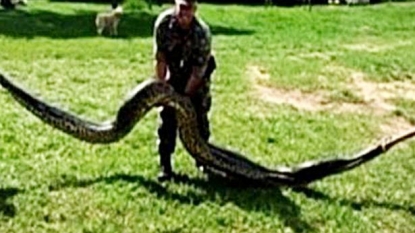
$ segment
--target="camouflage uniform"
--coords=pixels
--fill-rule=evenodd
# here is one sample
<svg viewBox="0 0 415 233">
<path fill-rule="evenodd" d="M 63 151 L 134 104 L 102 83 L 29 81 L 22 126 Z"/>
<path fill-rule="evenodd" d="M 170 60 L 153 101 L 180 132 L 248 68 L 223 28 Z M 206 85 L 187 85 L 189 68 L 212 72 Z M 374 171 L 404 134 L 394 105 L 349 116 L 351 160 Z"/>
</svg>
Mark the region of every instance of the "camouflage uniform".
<svg viewBox="0 0 415 233">
<path fill-rule="evenodd" d="M 175 9 L 169 9 L 160 14 L 156 21 L 154 28 L 154 51 L 156 59 L 165 61 L 167 65 L 170 75 L 168 82 L 173 86 L 178 93 L 184 94 L 185 88 L 194 68 L 205 81 L 201 88 L 190 98 L 196 111 L 200 134 L 207 141 L 210 135 L 208 115 L 211 105 L 210 82 L 210 76 L 216 67 L 215 61 L 211 53 L 211 35 L 208 26 L 199 18 L 195 17 L 190 30 L 186 31 L 180 28 L 177 22 L 173 16 Z M 177 123 L 174 109 L 170 107 L 164 107 L 160 114 L 161 123 L 158 129 L 158 149 L 160 156 L 160 165 L 168 172 L 172 172 L 171 165 L 171 155 L 174 151 L 176 143 L 177 129 Z"/>
</svg>

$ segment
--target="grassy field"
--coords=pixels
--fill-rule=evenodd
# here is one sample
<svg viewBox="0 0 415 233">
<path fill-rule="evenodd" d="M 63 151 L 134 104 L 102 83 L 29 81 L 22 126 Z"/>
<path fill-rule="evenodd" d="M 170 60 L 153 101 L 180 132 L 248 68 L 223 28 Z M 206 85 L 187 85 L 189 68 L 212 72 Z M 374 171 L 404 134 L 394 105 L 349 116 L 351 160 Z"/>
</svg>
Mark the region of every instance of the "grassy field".
<svg viewBox="0 0 415 233">
<path fill-rule="evenodd" d="M 411 141 L 403 143 L 381 157 L 353 171 L 312 184 L 307 192 L 284 189 L 243 189 L 208 183 L 194 167 L 192 160 L 179 143 L 174 159 L 175 169 L 192 177 L 187 183 L 157 183 L 158 157 L 156 149 L 157 112 L 153 111 L 143 119 L 127 137 L 118 143 L 107 145 L 90 145 L 76 140 L 45 125 L 19 106 L 4 90 L 0 89 L 0 233 L 57 232 L 250 232 L 351 232 L 356 233 L 377 232 L 415 232 L 415 144 Z M 415 3 L 397 3 L 360 7 L 326 6 L 314 7 L 310 13 L 306 7 L 283 8 L 201 5 L 199 12 L 212 28 L 218 67 L 214 77 L 212 114 L 212 142 L 240 151 L 255 161 L 268 166 L 291 165 L 311 159 L 352 154 L 384 137 L 410 128 L 415 116 Z M 129 90 L 152 74 L 152 21 L 161 8 L 139 12 L 128 12 L 121 22 L 119 38 L 97 37 L 93 23 L 95 13 L 109 8 L 105 5 L 32 1 L 29 6 L 18 11 L 0 11 L 0 68 L 12 76 L 14 80 L 43 99 L 95 121 L 112 119 Z"/>
</svg>

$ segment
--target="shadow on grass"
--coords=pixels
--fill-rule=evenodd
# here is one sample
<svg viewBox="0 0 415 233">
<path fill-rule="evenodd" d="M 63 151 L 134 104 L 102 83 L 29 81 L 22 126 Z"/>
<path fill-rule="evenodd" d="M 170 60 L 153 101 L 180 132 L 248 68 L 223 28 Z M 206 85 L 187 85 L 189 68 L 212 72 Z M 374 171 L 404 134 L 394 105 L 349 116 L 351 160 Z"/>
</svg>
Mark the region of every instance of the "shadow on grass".
<svg viewBox="0 0 415 233">
<path fill-rule="evenodd" d="M 102 182 L 111 183 L 122 181 L 126 182 L 135 183 L 139 186 L 143 187 L 156 196 L 163 199 L 177 201 L 183 204 L 194 205 L 198 205 L 204 202 L 212 202 L 222 206 L 227 203 L 231 203 L 247 211 L 264 212 L 268 215 L 277 215 L 285 226 L 290 227 L 293 232 L 315 232 L 312 226 L 301 219 L 301 215 L 300 208 L 292 201 L 283 195 L 279 189 L 262 189 L 253 187 L 239 186 L 235 185 L 231 187 L 225 183 L 217 180 L 208 181 L 201 178 L 189 178 L 183 177 L 175 182 L 193 187 L 189 193 L 183 194 L 176 193 L 168 189 L 167 185 L 146 178 L 138 175 L 117 174 L 106 177 L 101 177 L 93 179 L 85 179 L 81 180 L 74 178 L 64 177 L 58 182 L 50 186 L 50 190 L 57 190 L 68 187 L 84 187 Z"/>
<path fill-rule="evenodd" d="M 30 11 L 20 11 L 20 10 L 4 12 L 0 12 L 0 34 L 13 37 L 33 38 L 36 37 L 46 37 L 60 39 L 73 38 L 94 37 L 98 36 L 94 25 L 95 17 L 97 12 L 91 11 L 79 11 L 74 14 L 60 14 L 52 11 L 36 10 L 34 9 Z M 152 25 L 154 16 L 145 12 L 139 12 L 134 14 L 126 14 L 120 22 L 118 30 L 119 30 L 119 37 L 123 38 L 138 37 L 146 37 L 151 35 Z"/>
<path fill-rule="evenodd" d="M 9 203 L 9 199 L 18 194 L 18 193 L 22 191 L 16 188 L 1 188 L 0 191 L 0 217 L 2 216 L 11 218 L 12 216 L 13 218 L 16 214 L 16 209 L 14 205 Z"/>
<path fill-rule="evenodd" d="M 97 12 L 81 10 L 73 14 L 61 14 L 56 12 L 50 11 L 32 9 L 29 11 L 22 10 L 8 11 L 0 10 L 0 35 L 4 35 L 18 38 L 19 37 L 26 38 L 45 37 L 61 39 L 92 37 L 98 37 L 94 23 Z M 119 24 L 118 30 L 119 34 L 115 39 L 125 39 L 139 37 L 152 37 L 153 25 L 157 15 L 152 13 L 141 11 L 140 12 L 128 13 L 124 14 Z M 242 30 L 230 27 L 210 25 L 213 35 L 247 35 L 255 33 L 249 30 Z"/>
<path fill-rule="evenodd" d="M 374 207 L 383 208 L 391 210 L 401 211 L 405 211 L 415 216 L 415 205 L 401 205 L 388 202 L 381 202 L 370 200 L 364 200 L 356 202 L 351 200 L 344 199 L 331 197 L 323 192 L 318 191 L 307 188 L 297 188 L 293 190 L 306 196 L 306 197 L 311 198 L 316 200 L 320 200 L 335 204 L 339 204 L 343 206 L 348 206 L 358 211 L 362 210 L 364 208 L 369 208 Z"/>
</svg>

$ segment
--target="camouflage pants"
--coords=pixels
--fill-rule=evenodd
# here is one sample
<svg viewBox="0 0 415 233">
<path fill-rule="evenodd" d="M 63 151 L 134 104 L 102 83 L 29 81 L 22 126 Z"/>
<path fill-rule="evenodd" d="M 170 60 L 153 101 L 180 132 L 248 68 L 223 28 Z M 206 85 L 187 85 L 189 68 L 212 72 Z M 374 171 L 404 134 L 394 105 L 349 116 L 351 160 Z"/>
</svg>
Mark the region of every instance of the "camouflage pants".
<svg viewBox="0 0 415 233">
<path fill-rule="evenodd" d="M 160 157 L 160 164 L 162 168 L 165 172 L 172 172 L 171 161 L 171 156 L 175 150 L 177 133 L 177 122 L 174 108 L 168 107 L 164 107 L 160 113 L 160 125 L 157 132 L 159 137 L 158 144 L 158 150 Z M 210 62 L 212 67 L 208 68 L 205 78 L 205 83 L 195 95 L 190 99 L 193 105 L 197 115 L 198 126 L 201 136 L 204 140 L 208 141 L 210 136 L 210 126 L 208 116 L 211 106 L 212 100 L 210 90 L 210 76 L 216 66 L 214 59 L 212 57 L 212 62 Z M 178 89 L 184 89 L 179 87 Z"/>
</svg>

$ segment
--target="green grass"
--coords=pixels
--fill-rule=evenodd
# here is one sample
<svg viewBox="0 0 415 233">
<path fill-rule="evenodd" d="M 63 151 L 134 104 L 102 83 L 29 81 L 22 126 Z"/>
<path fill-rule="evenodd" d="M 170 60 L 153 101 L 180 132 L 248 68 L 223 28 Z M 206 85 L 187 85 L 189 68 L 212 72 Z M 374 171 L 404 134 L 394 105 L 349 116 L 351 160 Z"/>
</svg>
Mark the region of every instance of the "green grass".
<svg viewBox="0 0 415 233">
<path fill-rule="evenodd" d="M 188 183 L 157 183 L 158 157 L 156 149 L 157 112 L 153 111 L 143 119 L 127 137 L 118 143 L 107 145 L 90 145 L 76 140 L 45 125 L 22 108 L 4 91 L 0 89 L 1 116 L 0 121 L 0 232 L 8 233 L 33 232 L 209 232 L 392 232 L 407 233 L 415 231 L 414 144 L 410 141 L 366 165 L 345 174 L 331 177 L 313 184 L 310 191 L 243 189 L 208 183 L 194 167 L 192 160 L 179 143 L 175 156 L 175 169 L 192 177 Z M 397 111 L 379 113 L 346 111 L 307 111 L 290 106 L 273 104 L 257 98 L 253 90 L 255 81 L 249 67 L 259 67 L 269 78 L 260 82 L 266 87 L 302 91 L 306 93 L 328 93 L 328 102 L 362 104 L 362 93 L 348 86 L 354 73 L 363 73 L 367 82 L 407 81 L 414 84 L 415 41 L 415 3 L 396 3 L 360 7 L 326 6 L 314 7 L 310 13 L 306 7 L 288 8 L 201 5 L 200 13 L 211 26 L 214 34 L 214 47 L 218 63 L 213 86 L 214 101 L 211 115 L 212 139 L 215 143 L 238 150 L 253 160 L 268 166 L 287 165 L 324 157 L 352 154 L 386 135 L 381 127 L 398 115 L 412 121 L 413 101 L 398 98 L 390 103 L 397 105 Z M 0 11 L 0 68 L 8 73 L 19 83 L 43 99 L 95 121 L 111 120 L 130 89 L 152 75 L 152 22 L 160 7 L 149 11 L 128 13 L 121 23 L 119 38 L 97 37 L 93 23 L 94 15 L 109 6 L 91 4 L 32 1 L 27 8 L 12 12 Z M 392 133 L 400 133 L 396 127 Z"/>
<path fill-rule="evenodd" d="M 404 118 L 413 124 L 415 123 L 414 110 L 415 105 L 415 101 L 414 100 L 402 99 L 396 99 L 395 102 L 397 107 L 395 111 L 393 112 L 398 116 L 400 116 Z"/>
</svg>

